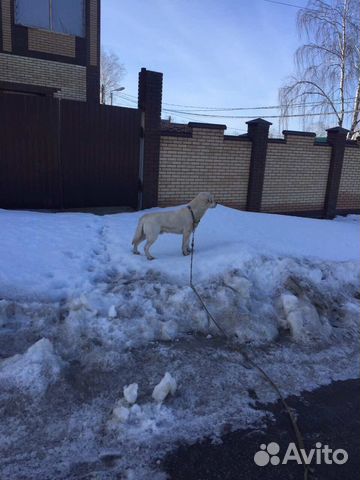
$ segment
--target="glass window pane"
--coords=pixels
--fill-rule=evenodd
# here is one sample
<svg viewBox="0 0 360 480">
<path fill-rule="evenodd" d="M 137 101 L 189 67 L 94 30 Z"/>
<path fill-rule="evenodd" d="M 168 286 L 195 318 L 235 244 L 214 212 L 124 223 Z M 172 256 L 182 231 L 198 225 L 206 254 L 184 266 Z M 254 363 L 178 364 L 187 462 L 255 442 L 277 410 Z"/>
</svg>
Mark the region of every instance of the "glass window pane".
<svg viewBox="0 0 360 480">
<path fill-rule="evenodd" d="M 15 0 L 15 23 L 27 26 L 37 27 L 47 29 L 50 27 L 49 20 L 50 17 L 49 12 L 49 0 Z"/>
<path fill-rule="evenodd" d="M 79 36 L 85 36 L 85 25 L 84 0 L 52 0 L 53 9 L 52 12 L 52 27 L 54 31 Z"/>
</svg>

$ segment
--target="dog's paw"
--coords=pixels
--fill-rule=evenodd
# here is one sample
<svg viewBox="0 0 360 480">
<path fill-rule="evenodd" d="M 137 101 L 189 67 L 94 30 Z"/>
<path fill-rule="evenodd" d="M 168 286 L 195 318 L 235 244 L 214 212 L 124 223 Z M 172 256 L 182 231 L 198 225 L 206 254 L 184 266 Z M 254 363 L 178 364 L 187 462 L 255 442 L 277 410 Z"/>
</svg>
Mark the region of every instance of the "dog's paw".
<svg viewBox="0 0 360 480">
<path fill-rule="evenodd" d="M 183 251 L 183 255 L 186 256 L 190 255 L 191 251 L 192 250 L 185 250 L 187 251 Z"/>
</svg>

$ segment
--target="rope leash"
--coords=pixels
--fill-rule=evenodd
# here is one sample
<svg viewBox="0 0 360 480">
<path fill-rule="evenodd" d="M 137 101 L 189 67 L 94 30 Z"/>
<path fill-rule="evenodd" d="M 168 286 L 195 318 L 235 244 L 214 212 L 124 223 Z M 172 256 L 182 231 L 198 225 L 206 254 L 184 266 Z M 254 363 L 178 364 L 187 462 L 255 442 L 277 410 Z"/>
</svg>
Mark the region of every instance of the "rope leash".
<svg viewBox="0 0 360 480">
<path fill-rule="evenodd" d="M 295 435 L 298 448 L 305 450 L 303 438 L 298 426 L 297 421 L 293 413 L 287 403 L 279 388 L 269 375 L 249 357 L 249 355 L 239 346 L 232 343 L 232 347 L 242 355 L 246 362 L 259 372 L 271 386 L 278 396 L 290 419 Z M 190 286 L 199 300 L 208 317 L 214 324 L 225 339 L 229 341 L 229 338 L 225 331 L 218 323 L 210 312 L 196 288 L 193 282 L 193 263 L 195 239 L 195 227 L 196 227 L 192 210 L 189 208 L 193 218 L 193 225 L 191 247 L 190 274 Z M 304 480 L 308 480 L 309 465 L 304 462 L 302 455 L 300 455 L 304 469 Z M 245 364 L 241 362 L 244 367 L 248 368 Z"/>
</svg>

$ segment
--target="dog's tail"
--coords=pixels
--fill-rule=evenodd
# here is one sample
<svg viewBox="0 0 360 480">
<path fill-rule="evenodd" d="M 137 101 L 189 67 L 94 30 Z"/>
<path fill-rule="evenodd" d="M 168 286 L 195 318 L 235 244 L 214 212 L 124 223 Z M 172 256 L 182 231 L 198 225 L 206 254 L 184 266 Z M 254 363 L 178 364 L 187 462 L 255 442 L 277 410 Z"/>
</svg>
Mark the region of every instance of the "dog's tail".
<svg viewBox="0 0 360 480">
<path fill-rule="evenodd" d="M 141 239 L 143 236 L 143 216 L 139 221 L 137 227 L 134 237 L 132 241 L 132 245 L 136 244 L 134 243 L 139 243 Z"/>
</svg>

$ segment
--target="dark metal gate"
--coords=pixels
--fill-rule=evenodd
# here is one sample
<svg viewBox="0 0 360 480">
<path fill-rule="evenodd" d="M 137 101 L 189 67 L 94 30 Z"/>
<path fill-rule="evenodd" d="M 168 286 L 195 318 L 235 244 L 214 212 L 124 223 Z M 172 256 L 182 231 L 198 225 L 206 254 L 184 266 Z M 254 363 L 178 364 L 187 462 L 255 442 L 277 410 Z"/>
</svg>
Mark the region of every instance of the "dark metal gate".
<svg viewBox="0 0 360 480">
<path fill-rule="evenodd" d="M 140 111 L 135 109 L 105 106 L 97 104 L 69 101 L 61 101 L 61 169 L 63 173 L 63 189 L 64 207 L 109 206 L 121 205 L 136 208 L 137 204 L 139 160 L 140 122 Z"/>
<path fill-rule="evenodd" d="M 140 126 L 140 111 L 136 109 L 117 107 L 44 97 L 8 94 L 0 96 L 0 208 L 70 208 L 96 206 L 124 206 L 137 207 L 139 164 Z"/>
</svg>

